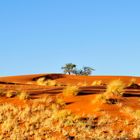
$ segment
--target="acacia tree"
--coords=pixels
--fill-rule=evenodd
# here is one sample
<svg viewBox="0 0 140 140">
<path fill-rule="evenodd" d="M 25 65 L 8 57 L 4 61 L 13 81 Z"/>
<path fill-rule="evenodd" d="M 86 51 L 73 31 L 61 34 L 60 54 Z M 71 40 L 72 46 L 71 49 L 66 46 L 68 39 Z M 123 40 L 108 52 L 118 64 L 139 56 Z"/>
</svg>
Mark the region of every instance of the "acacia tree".
<svg viewBox="0 0 140 140">
<path fill-rule="evenodd" d="M 76 69 L 72 72 L 76 75 L 83 75 L 87 76 L 92 74 L 92 71 L 94 71 L 94 69 L 90 67 L 84 67 L 81 69 Z"/>
<path fill-rule="evenodd" d="M 72 63 L 66 63 L 68 64 L 64 64 L 66 65 L 60 69 L 64 69 L 63 70 L 66 75 L 67 72 L 70 76 L 71 72 L 72 74 L 76 67 L 76 65 Z"/>
<path fill-rule="evenodd" d="M 81 69 L 77 69 L 75 64 L 71 63 L 67 63 L 67 65 L 66 63 L 64 67 L 62 67 L 62 68 L 65 74 L 68 73 L 69 75 L 72 74 L 79 75 L 83 75 L 87 76 L 92 74 L 92 71 L 96 70 L 90 67 L 85 66 Z"/>
<path fill-rule="evenodd" d="M 92 71 L 96 70 L 90 67 L 86 67 L 88 66 L 84 67 L 83 68 L 80 72 L 81 72 L 81 75 L 86 75 L 87 76 L 92 74 Z"/>
</svg>

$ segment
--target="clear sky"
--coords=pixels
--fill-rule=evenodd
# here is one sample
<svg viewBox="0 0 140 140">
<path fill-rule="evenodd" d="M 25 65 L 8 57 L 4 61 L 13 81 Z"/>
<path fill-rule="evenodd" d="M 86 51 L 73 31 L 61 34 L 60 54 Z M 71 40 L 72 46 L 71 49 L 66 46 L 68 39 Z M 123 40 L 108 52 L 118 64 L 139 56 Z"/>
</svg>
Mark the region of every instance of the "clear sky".
<svg viewBox="0 0 140 140">
<path fill-rule="evenodd" d="M 85 66 L 91 66 L 97 70 L 92 74 L 99 75 L 135 75 L 140 76 L 140 25 L 140 0 L 2 0 L 0 3 L 0 76 L 9 75 L 18 75 L 35 73 L 62 72 L 60 67 L 67 63 L 71 62 L 76 64 L 80 67 Z"/>
</svg>

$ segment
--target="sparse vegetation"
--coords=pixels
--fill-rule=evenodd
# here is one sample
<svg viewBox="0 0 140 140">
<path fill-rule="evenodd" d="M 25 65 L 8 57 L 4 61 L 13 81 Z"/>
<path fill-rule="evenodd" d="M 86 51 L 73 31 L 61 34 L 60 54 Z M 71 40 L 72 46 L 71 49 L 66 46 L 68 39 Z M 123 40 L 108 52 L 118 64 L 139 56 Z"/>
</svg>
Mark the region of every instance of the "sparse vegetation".
<svg viewBox="0 0 140 140">
<path fill-rule="evenodd" d="M 87 76 L 92 74 L 92 71 L 94 71 L 94 69 L 90 67 L 85 66 L 84 68 L 83 66 L 83 70 L 82 68 L 80 75 L 84 75 Z"/>
<path fill-rule="evenodd" d="M 76 86 L 71 86 L 70 85 L 66 86 L 63 90 L 63 95 L 66 96 L 76 96 L 78 94 L 79 90 L 80 89 Z"/>
<path fill-rule="evenodd" d="M 80 82 L 76 85 L 79 86 L 84 87 L 88 85 L 87 82 Z"/>
<path fill-rule="evenodd" d="M 124 91 L 124 89 L 126 86 L 124 82 L 120 80 L 115 80 L 111 82 L 107 85 L 106 95 L 107 94 L 111 94 L 119 96 L 123 96 L 122 95 Z"/>
<path fill-rule="evenodd" d="M 81 75 L 87 76 L 92 74 L 92 71 L 96 70 L 90 67 L 86 66 L 85 66 L 81 69 L 77 69 L 75 64 L 69 63 L 68 64 L 64 64 L 66 65 L 60 69 L 63 69 L 65 74 L 68 73 L 70 76 L 70 74 Z"/>
<path fill-rule="evenodd" d="M 15 96 L 16 94 L 17 93 L 11 90 L 10 90 L 6 92 L 6 97 L 10 98 L 11 97 Z"/>
<path fill-rule="evenodd" d="M 93 81 L 92 86 L 86 86 L 91 84 L 92 80 L 85 77 L 81 77 L 77 80 L 72 83 L 73 76 L 66 76 L 71 80 L 66 82 L 62 79 L 58 80 L 49 80 L 52 79 L 56 79 L 48 76 L 45 76 L 37 81 L 39 84 L 34 83 L 33 79 L 32 84 L 24 85 L 19 84 L 15 85 L 14 84 L 0 85 L 1 96 L 0 101 L 0 139 L 13 140 L 18 140 L 20 137 L 20 140 L 31 139 L 35 140 L 48 139 L 46 140 L 59 139 L 73 139 L 77 140 L 86 139 L 100 140 L 104 139 L 109 140 L 139 138 L 140 136 L 140 112 L 139 107 L 140 103 L 138 97 L 130 98 L 126 97 L 128 96 L 123 97 L 124 90 L 129 92 L 134 91 L 137 93 L 134 89 L 129 87 L 125 88 L 127 86 L 120 80 L 116 80 L 109 83 L 106 90 L 103 94 L 100 92 L 105 90 L 105 86 L 102 80 L 97 80 Z M 47 87 L 50 86 L 58 86 L 58 81 L 64 85 L 63 87 Z M 101 87 L 91 87 L 94 86 L 99 86 L 102 85 Z M 74 97 L 79 94 L 80 96 Z M 55 95 L 53 92 L 54 89 Z M 38 86 L 43 85 L 45 86 Z"/>
<path fill-rule="evenodd" d="M 57 103 L 56 104 L 56 99 L 50 98 L 52 97 L 48 97 L 44 99 L 37 99 L 32 101 L 32 105 L 28 105 L 21 107 L 15 106 L 7 103 L 3 104 L 0 105 L 0 125 L 2 129 L 1 128 L 0 138 L 5 139 L 3 138 L 10 139 L 16 139 L 20 138 L 20 140 L 29 139 L 38 139 L 36 138 L 43 139 L 67 139 L 68 137 L 72 137 L 75 139 L 109 139 L 107 140 L 114 139 L 126 139 L 130 137 L 132 135 L 136 137 L 137 139 L 139 133 L 138 132 L 139 128 L 137 127 L 134 129 L 132 134 L 130 133 L 128 134 L 124 131 L 122 131 L 121 135 L 116 135 L 118 134 L 114 131 L 113 131 L 110 125 L 114 120 L 114 122 L 119 119 L 117 118 L 112 119 L 110 115 L 105 114 L 104 116 L 100 117 L 97 123 L 95 122 L 95 118 L 91 116 L 90 115 L 88 119 L 83 119 L 79 116 L 73 114 L 69 111 L 64 109 L 64 106 Z M 51 105 L 56 105 L 55 109 L 51 107 L 53 106 Z M 107 126 L 105 129 L 103 127 Z"/>
<path fill-rule="evenodd" d="M 101 94 L 96 95 L 96 96 L 92 101 L 93 104 L 100 102 L 105 103 L 106 101 L 106 97 L 103 93 Z"/>
<path fill-rule="evenodd" d="M 21 91 L 18 96 L 20 100 L 24 100 L 29 99 L 29 93 L 28 93 L 25 91 Z"/>
<path fill-rule="evenodd" d="M 97 94 L 95 98 L 92 102 L 92 103 L 96 103 L 97 102 L 102 101 L 102 103 L 114 104 L 118 103 L 118 99 L 115 97 L 114 99 L 114 96 L 118 96 L 118 97 L 123 95 L 124 90 L 125 86 L 124 82 L 123 82 L 120 80 L 115 80 L 111 82 L 107 85 L 107 87 L 106 92 L 98 95 Z M 96 82 L 95 83 L 96 85 Z"/>
<path fill-rule="evenodd" d="M 93 86 L 99 86 L 103 85 L 103 84 L 102 80 L 96 80 L 90 85 Z"/>
<path fill-rule="evenodd" d="M 37 85 L 45 85 L 45 77 L 40 77 L 42 78 L 38 78 L 36 82 L 37 82 Z"/>
<path fill-rule="evenodd" d="M 94 71 L 94 69 L 90 67 L 82 67 L 84 68 L 77 70 L 79 69 L 75 69 L 73 72 L 73 74 L 78 75 L 82 75 L 87 76 L 92 74 L 92 71 Z"/>
<path fill-rule="evenodd" d="M 128 87 L 133 85 L 136 84 L 136 80 L 137 79 L 133 78 L 130 80 L 130 84 L 129 82 Z"/>
<path fill-rule="evenodd" d="M 49 80 L 51 79 L 46 80 L 45 77 L 43 77 L 39 78 L 36 82 L 37 82 L 37 85 L 46 86 L 57 86 L 57 84 L 55 80 Z M 59 85 L 60 85 L 60 84 L 59 83 Z"/>
<path fill-rule="evenodd" d="M 65 75 L 67 72 L 70 76 L 71 72 L 72 74 L 74 70 L 75 70 L 76 66 L 75 64 L 69 63 L 68 64 L 64 64 L 66 65 L 61 68 L 62 70 L 63 68 Z"/>
<path fill-rule="evenodd" d="M 55 80 L 46 80 L 45 83 L 45 85 L 50 86 L 57 86 L 57 84 Z"/>
</svg>

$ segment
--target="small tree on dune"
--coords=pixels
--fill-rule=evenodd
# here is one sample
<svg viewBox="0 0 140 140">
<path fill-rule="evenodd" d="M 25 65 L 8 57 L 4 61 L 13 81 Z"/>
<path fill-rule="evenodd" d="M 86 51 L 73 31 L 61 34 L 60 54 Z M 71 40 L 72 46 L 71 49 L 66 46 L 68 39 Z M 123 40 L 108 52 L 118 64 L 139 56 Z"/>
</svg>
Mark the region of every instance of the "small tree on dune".
<svg viewBox="0 0 140 140">
<path fill-rule="evenodd" d="M 66 63 L 68 64 L 65 64 L 64 68 L 63 66 L 62 68 L 65 74 L 68 73 L 69 75 L 72 74 L 79 75 L 83 75 L 87 76 L 92 74 L 92 71 L 96 70 L 90 67 L 88 67 L 86 66 L 81 69 L 77 69 L 75 64 L 70 63 Z"/>
<path fill-rule="evenodd" d="M 92 74 L 92 71 L 96 70 L 90 67 L 82 67 L 84 68 L 80 71 L 80 75 L 86 75 L 87 76 Z"/>
<path fill-rule="evenodd" d="M 64 69 L 63 70 L 66 75 L 67 72 L 70 76 L 71 72 L 72 74 L 76 67 L 76 65 L 72 63 L 66 63 L 68 64 L 64 64 L 66 65 L 60 69 Z"/>
</svg>

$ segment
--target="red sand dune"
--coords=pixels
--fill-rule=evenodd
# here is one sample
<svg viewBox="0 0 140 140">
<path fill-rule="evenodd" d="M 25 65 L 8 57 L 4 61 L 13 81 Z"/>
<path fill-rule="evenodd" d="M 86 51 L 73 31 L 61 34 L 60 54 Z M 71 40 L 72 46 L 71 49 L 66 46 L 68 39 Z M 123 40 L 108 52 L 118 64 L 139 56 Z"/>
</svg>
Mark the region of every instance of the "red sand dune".
<svg viewBox="0 0 140 140">
<path fill-rule="evenodd" d="M 77 76 L 73 75 L 55 74 L 33 74 L 35 75 L 14 76 L 4 77 L 0 77 L 0 89 L 5 90 L 15 90 L 19 89 L 28 92 L 30 95 L 32 100 L 38 98 L 42 98 L 48 95 L 52 96 L 61 97 L 66 102 L 66 106 L 65 108 L 72 111 L 73 113 L 81 116 L 86 117 L 90 115 L 99 116 L 104 116 L 104 112 L 105 112 L 113 118 L 115 117 L 119 117 L 121 121 L 120 122 L 112 123 L 112 126 L 114 130 L 120 131 L 122 130 L 131 131 L 135 125 L 134 122 L 130 125 L 122 125 L 122 121 L 123 122 L 127 119 L 132 119 L 130 115 L 124 112 L 121 112 L 122 107 L 130 107 L 134 110 L 136 110 L 140 108 L 139 98 L 140 94 L 140 87 L 136 88 L 130 87 L 131 88 L 126 88 L 125 91 L 126 96 L 120 98 L 121 102 L 121 106 L 117 105 L 103 104 L 101 102 L 93 103 L 92 102 L 96 97 L 99 94 L 103 94 L 106 90 L 106 85 L 110 82 L 114 80 L 119 79 L 126 83 L 126 84 L 130 83 L 130 82 L 133 78 L 137 84 L 137 86 L 140 82 L 140 77 L 124 76 Z M 86 86 L 79 86 L 79 90 L 80 90 L 79 94 L 77 96 L 65 97 L 62 94 L 63 89 L 67 84 L 74 85 L 75 85 L 79 83 L 86 83 Z M 45 77 L 46 80 L 50 79 L 51 80 L 56 80 L 56 82 L 64 86 L 41 86 L 36 84 L 36 80 L 41 77 Z M 1 97 L 0 102 L 1 103 L 8 102 L 12 103 L 16 105 L 20 105 L 25 104 L 24 100 L 23 102 L 17 98 L 11 98 Z M 98 86 L 91 86 L 92 82 L 97 80 L 101 80 L 103 84 L 104 85 Z"/>
</svg>

